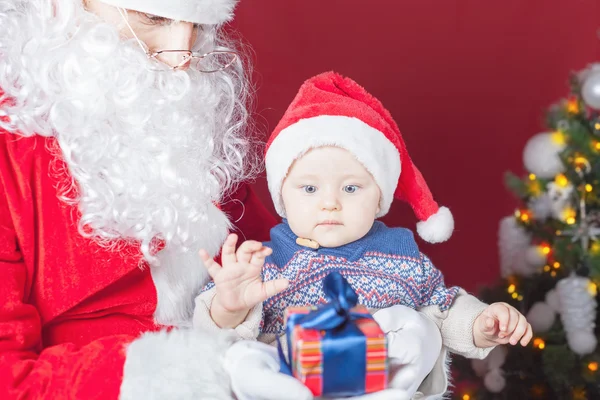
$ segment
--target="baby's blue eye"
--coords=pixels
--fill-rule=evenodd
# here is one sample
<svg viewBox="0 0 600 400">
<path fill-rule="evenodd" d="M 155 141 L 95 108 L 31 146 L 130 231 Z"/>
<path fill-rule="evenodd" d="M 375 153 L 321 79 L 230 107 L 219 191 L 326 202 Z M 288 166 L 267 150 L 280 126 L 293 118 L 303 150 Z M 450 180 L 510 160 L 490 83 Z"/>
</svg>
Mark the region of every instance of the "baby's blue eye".
<svg viewBox="0 0 600 400">
<path fill-rule="evenodd" d="M 354 185 L 348 185 L 344 187 L 344 191 L 347 193 L 354 193 L 359 189 L 358 186 Z"/>
<path fill-rule="evenodd" d="M 303 186 L 303 190 L 307 193 L 312 194 L 316 192 L 317 188 L 315 186 L 309 185 L 305 185 L 307 186 Z"/>
</svg>

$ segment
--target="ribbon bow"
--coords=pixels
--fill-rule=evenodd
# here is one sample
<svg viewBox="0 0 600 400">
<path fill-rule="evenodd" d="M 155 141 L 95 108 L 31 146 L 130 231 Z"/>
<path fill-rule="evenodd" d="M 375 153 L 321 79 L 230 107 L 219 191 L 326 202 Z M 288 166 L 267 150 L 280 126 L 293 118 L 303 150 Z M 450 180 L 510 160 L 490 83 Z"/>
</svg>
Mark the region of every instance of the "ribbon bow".
<svg viewBox="0 0 600 400">
<path fill-rule="evenodd" d="M 291 334 L 295 325 L 307 329 L 325 330 L 325 331 L 342 328 L 347 324 L 352 321 L 363 318 L 373 318 L 370 314 L 353 312 L 350 310 L 358 304 L 358 296 L 344 277 L 338 272 L 334 271 L 327 275 L 323 281 L 323 290 L 326 297 L 330 302 L 305 315 L 292 315 L 287 322 L 286 332 L 288 343 L 288 357 L 285 356 L 280 342 L 278 339 L 278 346 L 281 365 L 280 369 L 282 373 L 292 376 L 291 364 L 292 352 Z"/>
<path fill-rule="evenodd" d="M 338 272 L 332 272 L 323 279 L 323 290 L 325 295 L 329 302 L 318 309 L 304 316 L 298 323 L 301 326 L 306 329 L 328 330 L 337 328 L 352 320 L 371 317 L 369 314 L 357 313 L 351 312 L 351 309 L 357 305 L 358 301 L 358 296 L 344 277 Z"/>
</svg>

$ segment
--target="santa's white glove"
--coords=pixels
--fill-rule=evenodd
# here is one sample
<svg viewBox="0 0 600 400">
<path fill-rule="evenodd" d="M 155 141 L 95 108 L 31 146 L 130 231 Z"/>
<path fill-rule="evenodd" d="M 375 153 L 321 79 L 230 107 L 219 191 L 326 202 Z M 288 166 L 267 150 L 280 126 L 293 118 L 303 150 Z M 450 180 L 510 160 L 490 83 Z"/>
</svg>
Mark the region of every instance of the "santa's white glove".
<svg viewBox="0 0 600 400">
<path fill-rule="evenodd" d="M 397 305 L 376 312 L 373 316 L 386 334 L 388 340 L 389 376 L 389 387 L 393 389 L 404 390 L 411 399 L 423 381 L 432 370 L 441 352 L 442 346 L 441 334 L 435 323 L 422 314 L 407 306 Z"/>
<path fill-rule="evenodd" d="M 257 341 L 244 340 L 236 343 L 229 348 L 225 356 L 224 366 L 230 375 L 232 388 L 237 400 L 312 400 L 313 396 L 308 388 L 296 379 L 280 372 L 280 363 L 277 348 Z"/>
</svg>

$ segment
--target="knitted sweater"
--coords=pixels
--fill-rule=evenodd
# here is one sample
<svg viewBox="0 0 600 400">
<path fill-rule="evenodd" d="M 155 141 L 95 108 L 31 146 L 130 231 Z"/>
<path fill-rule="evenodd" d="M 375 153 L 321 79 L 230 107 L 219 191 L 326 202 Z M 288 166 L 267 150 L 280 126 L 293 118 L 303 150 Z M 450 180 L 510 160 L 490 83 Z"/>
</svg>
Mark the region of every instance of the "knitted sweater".
<svg viewBox="0 0 600 400">
<path fill-rule="evenodd" d="M 377 220 L 367 235 L 356 241 L 336 248 L 320 248 L 316 250 L 296 244 L 296 237 L 285 220 L 271 230 L 271 241 L 264 245 L 273 249 L 272 255 L 267 257 L 263 271 L 263 280 L 268 281 L 281 278 L 287 278 L 291 283 L 286 290 L 263 302 L 263 315 L 260 334 L 281 335 L 284 331 L 284 310 L 291 306 L 305 306 L 325 303 L 326 299 L 322 290 L 322 279 L 331 272 L 335 270 L 344 276 L 358 295 L 360 304 L 370 309 L 380 309 L 400 304 L 416 309 L 435 304 L 443 311 L 449 308 L 459 291 L 459 287 L 445 288 L 442 274 L 418 248 L 411 231 L 403 228 L 389 228 Z M 211 282 L 203 290 L 209 290 L 215 285 Z"/>
</svg>

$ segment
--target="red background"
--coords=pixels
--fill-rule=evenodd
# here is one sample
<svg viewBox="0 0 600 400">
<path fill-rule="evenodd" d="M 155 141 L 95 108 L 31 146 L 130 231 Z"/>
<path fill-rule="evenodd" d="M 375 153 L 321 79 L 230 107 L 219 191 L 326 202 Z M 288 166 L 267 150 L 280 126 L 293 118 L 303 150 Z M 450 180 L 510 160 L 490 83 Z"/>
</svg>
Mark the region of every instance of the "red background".
<svg viewBox="0 0 600 400">
<path fill-rule="evenodd" d="M 549 104 L 567 94 L 569 71 L 582 68 L 600 57 L 600 46 L 597 33 L 600 22 L 600 0 L 508 0 L 496 1 L 462 0 L 241 0 L 234 25 L 253 49 L 259 126 L 265 135 L 273 128 L 305 79 L 324 71 L 335 70 L 354 79 L 382 101 L 396 119 L 415 163 L 422 172 L 438 202 L 449 207 L 455 216 L 457 230 L 449 242 L 437 245 L 422 244 L 422 248 L 445 274 L 447 283 L 475 291 L 479 285 L 491 282 L 498 276 L 497 228 L 500 219 L 514 210 L 516 202 L 503 185 L 503 173 L 507 170 L 523 173 L 522 150 L 529 137 L 543 130 L 543 114 Z M 397 202 L 384 222 L 414 229 L 415 219 L 408 205 Z M 270 206 L 271 201 L 263 179 L 256 183 L 260 197 Z"/>
</svg>

